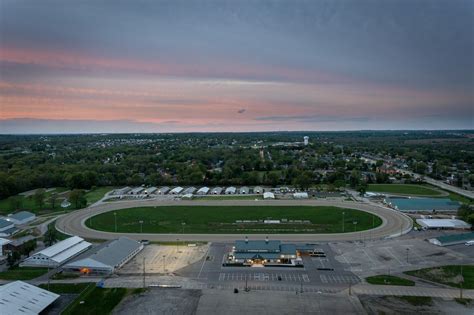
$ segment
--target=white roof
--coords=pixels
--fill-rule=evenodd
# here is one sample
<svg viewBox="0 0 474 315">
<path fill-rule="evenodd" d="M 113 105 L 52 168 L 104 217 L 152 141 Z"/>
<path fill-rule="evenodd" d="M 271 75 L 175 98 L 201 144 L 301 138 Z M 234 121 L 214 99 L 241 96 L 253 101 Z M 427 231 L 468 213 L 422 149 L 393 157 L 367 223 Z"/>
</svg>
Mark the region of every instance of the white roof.
<svg viewBox="0 0 474 315">
<path fill-rule="evenodd" d="M 10 243 L 12 242 L 8 239 L 2 238 L 0 238 L 0 246 L 2 246 Z"/>
<path fill-rule="evenodd" d="M 263 195 L 263 197 L 264 199 L 269 198 L 275 198 L 275 195 L 271 192 L 265 192 Z"/>
<path fill-rule="evenodd" d="M 198 191 L 198 193 L 206 193 L 210 190 L 209 187 L 201 187 Z"/>
<path fill-rule="evenodd" d="M 228 192 L 232 191 L 235 192 L 236 190 L 236 188 L 232 186 L 231 187 L 227 187 L 225 191 Z"/>
<path fill-rule="evenodd" d="M 471 225 L 461 220 L 455 219 L 417 219 L 416 222 L 420 225 L 424 227 L 431 228 L 469 228 L 472 226 Z"/>
<path fill-rule="evenodd" d="M 183 188 L 181 187 L 176 187 L 172 189 L 171 192 L 172 193 L 180 193 L 182 190 L 183 192 Z"/>
<path fill-rule="evenodd" d="M 33 256 L 42 255 L 47 257 L 53 261 L 61 264 L 66 261 L 80 253 L 91 246 L 92 244 L 77 236 L 72 237 L 57 243 L 43 250 L 36 253 L 31 257 L 26 260 L 31 260 Z"/>
<path fill-rule="evenodd" d="M 0 286 L 0 308 L 3 314 L 38 314 L 57 299 L 59 295 L 21 281 L 16 281 Z"/>
</svg>

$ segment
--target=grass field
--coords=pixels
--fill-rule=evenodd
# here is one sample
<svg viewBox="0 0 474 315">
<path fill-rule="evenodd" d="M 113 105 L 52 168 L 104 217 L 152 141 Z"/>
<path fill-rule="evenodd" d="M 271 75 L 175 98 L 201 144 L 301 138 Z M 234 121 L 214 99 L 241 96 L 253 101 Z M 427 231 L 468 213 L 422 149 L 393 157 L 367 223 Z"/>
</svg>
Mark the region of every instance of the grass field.
<svg viewBox="0 0 474 315">
<path fill-rule="evenodd" d="M 414 306 L 429 306 L 433 304 L 432 298 L 431 297 L 415 296 L 397 296 L 395 297 L 406 302 Z"/>
<path fill-rule="evenodd" d="M 46 268 L 22 267 L 16 267 L 9 270 L 2 272 L 0 272 L 0 279 L 7 280 L 28 280 L 36 278 L 46 273 L 49 270 Z"/>
<path fill-rule="evenodd" d="M 367 277 L 366 280 L 368 283 L 378 285 L 390 285 L 409 286 L 414 286 L 416 282 L 406 279 L 395 276 L 387 275 L 376 275 L 378 276 Z"/>
<path fill-rule="evenodd" d="M 114 189 L 116 187 L 109 186 L 105 186 L 103 187 L 99 187 L 92 190 L 86 193 L 85 196 L 87 200 L 87 204 L 89 205 L 94 203 L 98 201 L 102 198 L 103 198 L 106 193 Z"/>
<path fill-rule="evenodd" d="M 397 194 L 415 195 L 432 196 L 437 196 L 442 194 L 438 191 L 433 189 L 428 186 L 423 185 L 405 184 L 369 184 L 367 190 L 371 192 L 381 192 Z"/>
<path fill-rule="evenodd" d="M 338 233 L 342 232 L 342 225 L 343 212 L 345 212 L 344 219 L 345 232 L 350 232 L 366 230 L 381 224 L 382 220 L 378 217 L 363 211 L 335 207 L 289 206 L 165 206 L 161 207 L 148 207 L 124 209 L 100 214 L 85 222 L 90 228 L 111 232 L 115 231 L 115 221 L 114 214 L 116 212 L 117 232 L 134 233 L 141 233 L 141 225 L 139 221 L 143 220 L 143 233 L 183 233 L 184 226 L 184 233 Z M 278 224 L 264 224 L 262 220 L 267 219 L 279 220 L 286 219 L 288 223 Z M 254 220 L 259 221 L 254 223 L 236 223 L 237 220 Z M 309 220 L 310 223 L 288 222 L 291 220 Z M 354 220 L 357 224 L 353 224 Z"/>
<path fill-rule="evenodd" d="M 87 288 L 83 294 L 70 305 L 62 314 L 79 315 L 87 314 L 90 315 L 103 315 L 110 314 L 116 305 L 127 295 L 128 291 L 126 288 L 100 288 L 94 286 Z"/>
<path fill-rule="evenodd" d="M 48 287 L 48 284 L 42 284 L 38 286 L 42 288 L 58 294 L 79 294 L 91 284 L 92 283 L 51 283 Z"/>
<path fill-rule="evenodd" d="M 12 206 L 12 199 L 16 197 L 20 198 L 21 202 L 21 209 L 24 209 L 33 212 L 37 214 L 42 213 L 51 212 L 50 208 L 50 204 L 49 197 L 54 193 L 61 194 L 69 189 L 62 187 L 57 187 L 52 190 L 45 193 L 45 199 L 43 209 L 41 209 L 36 203 L 33 196 L 27 196 L 19 195 L 0 200 L 0 214 L 5 214 L 13 212 L 15 210 Z M 59 200 L 55 208 L 56 211 L 61 210 L 65 210 L 59 206 L 63 198 L 59 198 Z M 73 209 L 70 207 L 66 209 Z"/>
<path fill-rule="evenodd" d="M 461 273 L 461 265 L 448 265 L 446 266 L 436 267 L 410 271 L 404 272 L 407 274 L 431 281 L 440 283 L 448 285 L 454 287 L 461 287 L 459 282 Z M 474 289 L 474 265 L 463 265 L 462 274 L 464 279 L 463 288 L 468 289 Z"/>
</svg>

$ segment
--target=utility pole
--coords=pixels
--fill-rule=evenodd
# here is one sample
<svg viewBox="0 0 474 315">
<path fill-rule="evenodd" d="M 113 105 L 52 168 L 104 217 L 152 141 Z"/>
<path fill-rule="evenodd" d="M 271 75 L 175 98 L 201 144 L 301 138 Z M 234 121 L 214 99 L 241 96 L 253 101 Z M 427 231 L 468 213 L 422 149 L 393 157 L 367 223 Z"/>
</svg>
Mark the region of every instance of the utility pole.
<svg viewBox="0 0 474 315">
<path fill-rule="evenodd" d="M 146 286 L 146 282 L 145 279 L 146 275 L 146 271 L 145 258 L 147 257 L 143 257 L 143 288 L 147 287 Z"/>
</svg>

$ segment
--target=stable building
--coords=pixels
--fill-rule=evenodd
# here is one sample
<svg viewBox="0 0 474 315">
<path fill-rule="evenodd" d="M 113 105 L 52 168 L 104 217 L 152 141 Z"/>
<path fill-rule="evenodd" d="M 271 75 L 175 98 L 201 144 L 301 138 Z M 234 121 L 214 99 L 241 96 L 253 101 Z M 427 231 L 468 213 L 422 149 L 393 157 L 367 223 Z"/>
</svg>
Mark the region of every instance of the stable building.
<svg viewBox="0 0 474 315">
<path fill-rule="evenodd" d="M 195 190 L 196 192 L 196 188 L 194 187 L 190 187 L 186 188 L 183 192 L 183 194 L 192 194 L 190 195 L 194 194 Z"/>
<path fill-rule="evenodd" d="M 92 246 L 92 244 L 77 236 L 74 236 L 57 243 L 40 251 L 25 259 L 20 265 L 21 267 L 25 266 L 36 267 L 50 267 L 54 268 L 60 266 L 66 262 L 82 253 L 88 249 Z"/>
<path fill-rule="evenodd" d="M 30 222 L 35 220 L 36 219 L 36 215 L 33 213 L 26 211 L 21 211 L 13 214 L 9 214 L 7 218 L 6 219 L 11 222 L 12 222 L 16 225 L 22 225 Z"/>
<path fill-rule="evenodd" d="M 253 190 L 253 193 L 256 194 L 260 194 L 264 192 L 263 188 L 260 186 L 255 186 Z"/>
<path fill-rule="evenodd" d="M 245 186 L 243 186 L 239 189 L 239 193 L 242 194 L 249 194 L 249 188 Z"/>
<path fill-rule="evenodd" d="M 158 190 L 157 194 L 162 195 L 163 195 L 167 194 L 170 190 L 170 188 L 166 186 L 163 187 L 162 187 Z"/>
<path fill-rule="evenodd" d="M 275 199 L 275 197 L 274 193 L 270 192 L 264 192 L 263 194 L 263 198 L 266 199 Z"/>
<path fill-rule="evenodd" d="M 152 194 L 156 194 L 156 193 L 158 189 L 157 187 L 148 187 L 150 188 L 146 188 L 144 191 L 144 194 L 148 195 Z"/>
<path fill-rule="evenodd" d="M 91 274 L 108 275 L 113 273 L 125 264 L 143 249 L 144 245 L 134 240 L 125 237 L 121 237 L 118 239 L 112 240 L 96 247 L 86 252 L 73 261 L 63 266 L 62 268 L 64 272 L 69 272 L 87 274 Z"/>
<path fill-rule="evenodd" d="M 197 191 L 197 195 L 207 195 L 209 192 L 211 190 L 207 187 L 202 187 Z"/>
<path fill-rule="evenodd" d="M 0 218 L 0 236 L 9 236 L 16 232 L 17 230 L 13 222 Z"/>
<path fill-rule="evenodd" d="M 227 187 L 225 191 L 225 194 L 229 195 L 230 194 L 235 194 L 236 192 L 236 187 L 230 186 L 232 187 Z"/>
<path fill-rule="evenodd" d="M 224 266 L 266 266 L 299 267 L 303 267 L 303 261 L 300 256 L 295 244 L 283 244 L 278 240 L 256 240 L 250 241 L 246 238 L 245 240 L 237 240 L 234 245 L 231 252 L 226 255 Z"/>
<path fill-rule="evenodd" d="M 184 190 L 183 188 L 178 186 L 178 187 L 173 188 L 170 192 L 170 194 L 174 195 L 178 195 L 179 194 Z"/>
<path fill-rule="evenodd" d="M 216 187 L 212 190 L 211 194 L 216 195 L 220 195 L 222 193 L 223 189 L 222 187 Z"/>
<path fill-rule="evenodd" d="M 461 220 L 455 219 L 416 219 L 416 223 L 418 223 L 422 228 L 427 229 L 470 229 L 471 225 Z"/>
<path fill-rule="evenodd" d="M 139 195 L 143 193 L 144 193 L 145 189 L 142 187 L 138 187 L 133 189 L 128 193 L 131 195 Z"/>
<path fill-rule="evenodd" d="M 128 193 L 128 192 L 132 190 L 132 188 L 128 187 L 122 187 L 124 188 L 117 189 L 113 191 L 113 195 L 124 195 Z"/>
<path fill-rule="evenodd" d="M 8 239 L 2 238 L 0 238 L 0 257 L 2 256 L 6 256 L 6 254 L 3 249 L 7 244 L 11 243 L 12 242 Z"/>
<path fill-rule="evenodd" d="M 0 287 L 0 308 L 1 314 L 13 314 L 35 315 L 40 313 L 61 296 L 59 295 L 22 281 L 14 281 L 1 286 Z"/>
</svg>

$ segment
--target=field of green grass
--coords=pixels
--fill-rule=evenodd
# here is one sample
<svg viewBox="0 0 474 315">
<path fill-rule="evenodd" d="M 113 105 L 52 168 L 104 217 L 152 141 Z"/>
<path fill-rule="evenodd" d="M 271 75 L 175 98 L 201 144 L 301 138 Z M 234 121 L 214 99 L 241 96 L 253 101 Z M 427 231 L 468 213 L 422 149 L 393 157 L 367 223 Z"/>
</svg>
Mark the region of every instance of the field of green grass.
<svg viewBox="0 0 474 315">
<path fill-rule="evenodd" d="M 378 285 L 390 285 L 409 286 L 414 286 L 416 282 L 406 279 L 395 276 L 387 275 L 379 275 L 375 276 L 367 277 L 366 280 L 368 283 Z"/>
<path fill-rule="evenodd" d="M 403 184 L 369 184 L 367 190 L 367 191 L 374 192 L 388 193 L 397 194 L 411 195 L 434 196 L 438 196 L 442 194 L 442 193 L 425 185 Z"/>
<path fill-rule="evenodd" d="M 46 273 L 49 269 L 45 268 L 23 267 L 15 267 L 4 272 L 0 272 L 0 279 L 7 280 L 30 280 L 38 277 Z"/>
<path fill-rule="evenodd" d="M 58 294 L 79 294 L 91 284 L 92 283 L 50 283 L 48 287 L 48 284 L 42 284 L 38 286 L 42 288 Z"/>
<path fill-rule="evenodd" d="M 50 209 L 49 197 L 54 193 L 61 194 L 69 189 L 62 187 L 58 187 L 53 190 L 45 193 L 45 200 L 44 205 L 42 210 L 36 203 L 33 196 L 27 196 L 19 195 L 0 200 L 0 214 L 5 214 L 13 212 L 14 210 L 12 203 L 12 199 L 16 197 L 20 198 L 21 202 L 21 208 L 32 212 L 37 214 L 42 213 L 49 212 L 45 209 Z M 65 210 L 59 206 L 62 200 L 63 199 L 59 199 L 54 211 Z M 67 209 L 72 208 L 71 206 Z"/>
<path fill-rule="evenodd" d="M 62 313 L 62 314 L 73 315 L 81 315 L 85 314 L 90 315 L 103 315 L 110 314 L 114 308 L 129 292 L 126 288 L 100 288 L 93 286 L 91 286 Z"/>
<path fill-rule="evenodd" d="M 414 306 L 429 306 L 433 304 L 432 298 L 431 297 L 415 296 L 397 296 L 395 297 L 410 304 Z"/>
<path fill-rule="evenodd" d="M 117 232 L 134 233 L 140 233 L 141 227 L 139 221 L 143 220 L 143 233 L 182 233 L 184 221 L 184 233 L 338 233 L 342 232 L 342 225 L 343 212 L 345 212 L 345 232 L 350 232 L 366 230 L 381 224 L 382 220 L 378 217 L 363 211 L 324 206 L 183 206 L 165 206 L 161 207 L 147 207 L 123 209 L 97 215 L 86 222 L 87 226 L 98 230 L 115 232 L 115 221 L 114 214 L 116 212 Z M 266 224 L 262 222 L 250 223 L 236 223 L 237 220 L 264 220 L 266 219 L 308 220 L 312 223 L 302 223 L 290 222 L 282 224 Z M 357 224 L 353 224 L 354 220 Z"/>
<path fill-rule="evenodd" d="M 461 265 L 448 265 L 446 266 L 436 267 L 410 271 L 404 272 L 407 274 L 431 281 L 440 283 L 454 287 L 461 287 L 459 282 L 461 273 Z M 463 288 L 468 289 L 474 289 L 474 265 L 463 265 L 462 274 L 464 279 Z"/>
<path fill-rule="evenodd" d="M 87 204 L 89 205 L 94 203 L 98 201 L 102 198 L 103 198 L 106 193 L 114 189 L 116 187 L 109 186 L 105 186 L 103 187 L 99 187 L 94 189 L 90 191 L 85 194 L 85 198 L 87 199 Z"/>
</svg>

